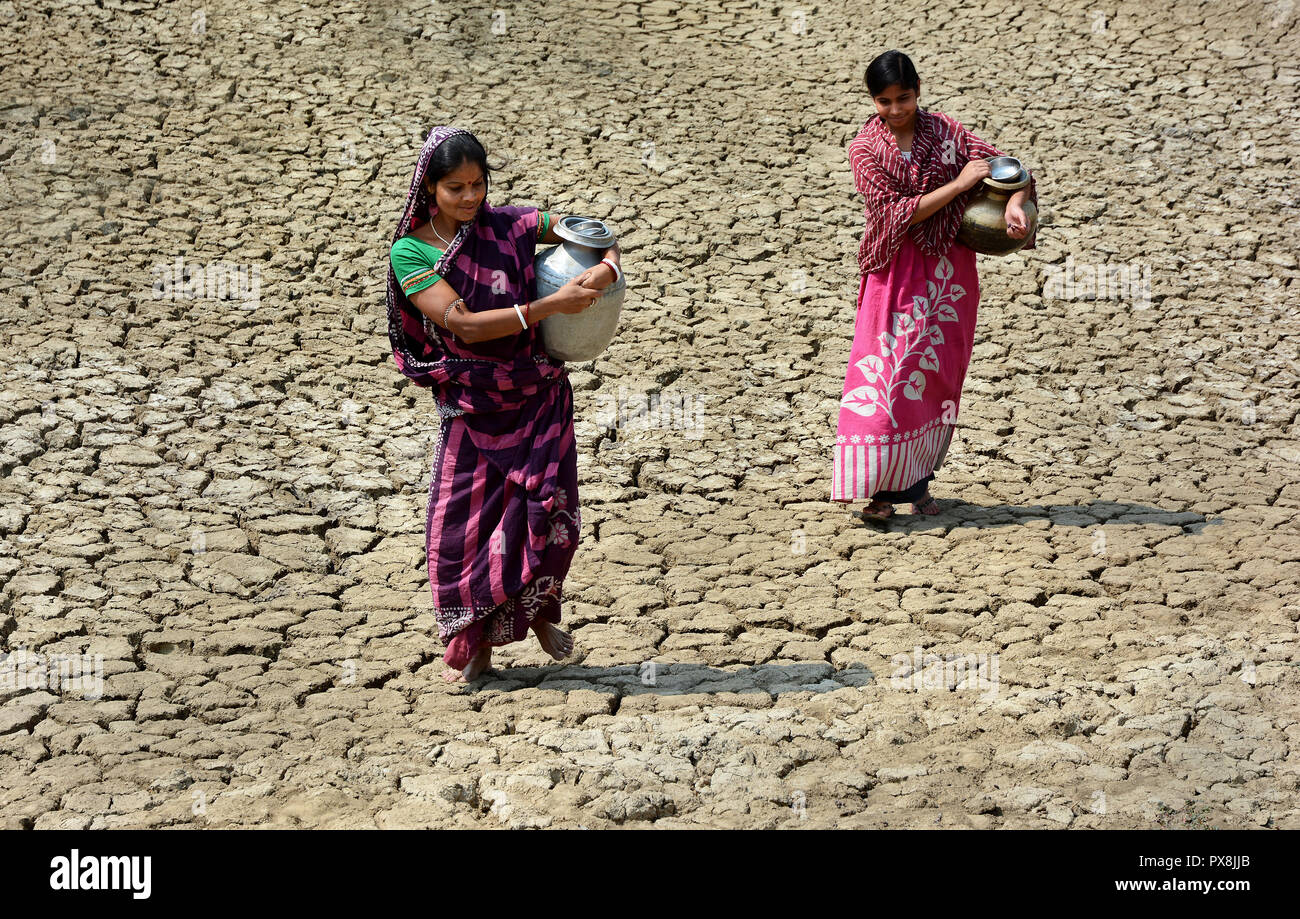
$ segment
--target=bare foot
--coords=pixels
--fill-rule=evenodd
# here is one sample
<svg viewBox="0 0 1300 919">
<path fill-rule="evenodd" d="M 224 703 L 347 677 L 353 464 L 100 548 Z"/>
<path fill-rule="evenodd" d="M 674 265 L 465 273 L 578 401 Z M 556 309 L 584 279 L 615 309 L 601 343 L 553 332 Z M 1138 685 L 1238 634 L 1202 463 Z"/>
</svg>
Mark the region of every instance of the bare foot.
<svg viewBox="0 0 1300 919">
<path fill-rule="evenodd" d="M 459 672 L 452 669 L 445 670 L 442 675 L 443 679 L 449 682 L 471 682 L 489 668 L 491 660 L 492 649 L 491 645 L 484 644 L 471 660 L 464 670 Z"/>
<path fill-rule="evenodd" d="M 574 645 L 572 637 L 549 621 L 542 619 L 536 619 L 532 625 L 533 629 L 541 647 L 557 661 L 563 660 L 572 653 Z"/>
</svg>

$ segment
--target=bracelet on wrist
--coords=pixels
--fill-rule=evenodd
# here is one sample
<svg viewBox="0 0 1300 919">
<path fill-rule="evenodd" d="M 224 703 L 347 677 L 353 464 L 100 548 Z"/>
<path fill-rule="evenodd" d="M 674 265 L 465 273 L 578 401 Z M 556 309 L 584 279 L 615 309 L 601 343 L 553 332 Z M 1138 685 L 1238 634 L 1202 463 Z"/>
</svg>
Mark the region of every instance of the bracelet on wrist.
<svg viewBox="0 0 1300 919">
<path fill-rule="evenodd" d="M 452 333 L 454 338 L 454 332 L 450 331 L 449 320 L 449 316 L 450 314 L 457 304 L 463 304 L 464 302 L 463 298 L 458 298 L 450 303 L 445 310 L 443 324 L 447 331 Z"/>
</svg>

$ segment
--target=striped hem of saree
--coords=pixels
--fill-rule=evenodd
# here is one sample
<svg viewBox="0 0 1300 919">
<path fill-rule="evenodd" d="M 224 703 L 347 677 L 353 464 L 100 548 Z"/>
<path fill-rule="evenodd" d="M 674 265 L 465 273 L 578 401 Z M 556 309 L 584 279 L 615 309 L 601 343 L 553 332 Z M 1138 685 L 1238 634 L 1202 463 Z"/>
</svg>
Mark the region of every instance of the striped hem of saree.
<svg viewBox="0 0 1300 919">
<path fill-rule="evenodd" d="M 950 445 L 955 426 L 936 421 L 917 431 L 900 434 L 890 443 L 838 443 L 833 449 L 833 466 L 831 500 L 848 502 L 871 499 L 879 491 L 902 491 L 940 468 Z"/>
</svg>

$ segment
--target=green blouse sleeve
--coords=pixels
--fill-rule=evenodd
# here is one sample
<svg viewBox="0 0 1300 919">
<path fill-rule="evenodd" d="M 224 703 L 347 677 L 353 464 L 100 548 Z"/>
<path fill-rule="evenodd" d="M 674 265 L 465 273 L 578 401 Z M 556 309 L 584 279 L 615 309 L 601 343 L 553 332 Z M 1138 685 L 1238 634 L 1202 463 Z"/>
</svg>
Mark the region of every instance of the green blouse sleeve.
<svg viewBox="0 0 1300 919">
<path fill-rule="evenodd" d="M 392 245 L 390 256 L 393 270 L 403 294 L 407 296 L 431 286 L 442 278 L 434 269 L 437 259 L 443 254 L 438 249 L 412 240 L 408 237 L 404 237 Z"/>
<path fill-rule="evenodd" d="M 550 216 L 548 212 L 543 211 L 539 211 L 540 217 L 538 228 L 538 234 L 537 238 L 540 242 L 545 236 L 548 231 L 550 223 Z"/>
</svg>

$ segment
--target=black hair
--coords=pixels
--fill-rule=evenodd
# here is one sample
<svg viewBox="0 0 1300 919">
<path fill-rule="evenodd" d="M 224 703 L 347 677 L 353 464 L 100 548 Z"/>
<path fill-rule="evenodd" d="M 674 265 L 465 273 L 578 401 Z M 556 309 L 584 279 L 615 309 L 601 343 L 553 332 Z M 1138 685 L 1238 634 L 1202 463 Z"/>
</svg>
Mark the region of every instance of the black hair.
<svg viewBox="0 0 1300 919">
<path fill-rule="evenodd" d="M 447 139 L 436 148 L 430 159 L 425 175 L 426 185 L 436 187 L 436 183 L 467 162 L 477 164 L 482 170 L 486 181 L 490 182 L 490 171 L 485 150 L 479 141 L 471 134 L 457 134 Z"/>
<path fill-rule="evenodd" d="M 897 50 L 890 50 L 876 57 L 868 66 L 865 77 L 867 88 L 873 98 L 881 94 L 891 85 L 897 85 L 904 89 L 910 89 L 919 93 L 919 77 L 913 63 L 907 55 Z"/>
</svg>

